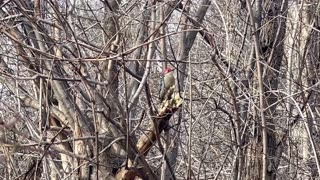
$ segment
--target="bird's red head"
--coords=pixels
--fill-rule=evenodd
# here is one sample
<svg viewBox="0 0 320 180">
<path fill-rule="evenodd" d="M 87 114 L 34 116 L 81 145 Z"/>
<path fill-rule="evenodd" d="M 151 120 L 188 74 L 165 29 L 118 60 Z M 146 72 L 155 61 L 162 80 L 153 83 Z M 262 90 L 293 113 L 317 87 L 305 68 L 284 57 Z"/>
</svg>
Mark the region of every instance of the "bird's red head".
<svg viewBox="0 0 320 180">
<path fill-rule="evenodd" d="M 169 68 L 166 68 L 163 72 L 164 75 L 172 71 L 172 69 L 168 67 Z"/>
</svg>

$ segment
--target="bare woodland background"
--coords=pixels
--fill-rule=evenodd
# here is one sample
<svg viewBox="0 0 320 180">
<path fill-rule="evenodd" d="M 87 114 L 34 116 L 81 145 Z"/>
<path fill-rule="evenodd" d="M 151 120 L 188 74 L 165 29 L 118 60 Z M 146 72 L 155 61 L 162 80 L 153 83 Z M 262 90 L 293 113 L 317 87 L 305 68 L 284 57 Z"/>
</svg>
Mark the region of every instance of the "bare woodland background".
<svg viewBox="0 0 320 180">
<path fill-rule="evenodd" d="M 178 179 L 319 179 L 320 170 L 319 153 L 320 122 L 319 65 L 320 60 L 319 31 L 319 14 L 320 6 L 318 0 L 218 0 L 165 0 L 161 1 L 151 0 L 76 0 L 0 0 L 0 179 Z M 167 66 L 175 68 L 177 79 L 176 92 L 180 92 L 184 103 L 165 120 L 169 125 L 158 123 L 164 120 L 159 114 L 158 88 L 162 70 Z M 150 133 L 156 134 L 155 138 L 150 138 Z"/>
</svg>

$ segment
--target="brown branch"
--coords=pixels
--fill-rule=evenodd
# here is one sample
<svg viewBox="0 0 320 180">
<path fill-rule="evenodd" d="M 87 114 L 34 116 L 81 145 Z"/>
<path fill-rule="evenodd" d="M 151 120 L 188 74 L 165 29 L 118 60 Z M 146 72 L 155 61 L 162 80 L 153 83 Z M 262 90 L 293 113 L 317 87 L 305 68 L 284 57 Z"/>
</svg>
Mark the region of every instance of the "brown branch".
<svg viewBox="0 0 320 180">
<path fill-rule="evenodd" d="M 175 94 L 174 98 L 166 101 L 162 103 L 162 105 L 157 116 L 153 117 L 152 118 L 153 123 L 151 123 L 147 131 L 142 135 L 138 141 L 136 146 L 139 153 L 140 154 L 146 157 L 148 153 L 157 140 L 158 135 L 157 134 L 157 133 L 161 134 L 161 133 L 167 126 L 169 121 L 172 116 L 179 108 L 182 105 L 183 101 L 180 97 L 178 93 L 176 94 Z M 141 177 L 137 169 L 133 167 L 133 162 L 129 162 L 128 165 L 128 170 L 124 167 L 120 170 L 117 173 L 116 178 L 119 179 L 133 179 L 137 176 Z"/>
</svg>

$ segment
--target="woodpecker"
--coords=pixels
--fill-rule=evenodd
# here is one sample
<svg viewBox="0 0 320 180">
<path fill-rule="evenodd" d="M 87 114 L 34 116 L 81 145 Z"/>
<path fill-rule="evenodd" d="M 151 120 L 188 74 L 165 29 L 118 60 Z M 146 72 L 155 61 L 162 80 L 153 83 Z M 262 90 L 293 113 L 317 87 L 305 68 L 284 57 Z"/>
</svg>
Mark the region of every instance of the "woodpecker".
<svg viewBox="0 0 320 180">
<path fill-rule="evenodd" d="M 160 97 L 159 95 L 160 101 L 162 101 L 168 99 L 170 99 L 172 94 L 174 90 L 175 82 L 174 71 L 170 68 L 166 68 L 163 72 L 163 76 L 160 83 Z"/>
</svg>

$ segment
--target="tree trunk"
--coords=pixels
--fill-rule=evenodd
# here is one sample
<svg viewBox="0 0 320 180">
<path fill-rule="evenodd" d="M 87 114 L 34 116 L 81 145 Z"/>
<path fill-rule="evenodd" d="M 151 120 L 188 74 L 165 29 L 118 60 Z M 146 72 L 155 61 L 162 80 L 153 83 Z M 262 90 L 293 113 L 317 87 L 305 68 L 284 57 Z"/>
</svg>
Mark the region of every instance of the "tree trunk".
<svg viewBox="0 0 320 180">
<path fill-rule="evenodd" d="M 288 1 L 267 1 L 265 2 L 257 1 L 257 9 L 259 10 L 263 9 L 269 14 L 262 14 L 258 10 L 255 20 L 258 21 L 261 15 L 261 23 L 256 22 L 257 25 L 269 22 L 261 27 L 261 30 L 253 33 L 260 33 L 258 46 L 255 47 L 256 51 L 260 52 L 261 57 L 255 57 L 260 59 L 264 62 L 262 67 L 263 91 L 263 98 L 265 110 L 263 110 L 263 114 L 265 117 L 265 129 L 262 125 L 260 121 L 262 117 L 257 113 L 256 113 L 254 129 L 254 137 L 249 139 L 248 140 L 249 145 L 246 149 L 244 178 L 246 179 L 259 178 L 269 180 L 276 179 L 277 168 L 279 159 L 277 159 L 277 141 L 275 133 L 275 125 L 274 127 L 275 119 L 272 118 L 276 115 L 276 104 L 278 96 L 272 92 L 278 89 L 279 79 L 278 81 L 279 72 L 283 59 L 283 41 L 285 33 L 285 19 L 277 18 L 279 19 L 273 19 L 281 14 L 282 16 L 286 17 Z M 266 134 L 261 133 L 266 130 Z M 264 66 L 265 62 L 268 66 Z M 250 3 L 247 0 L 247 5 Z M 264 156 L 263 152 L 267 153 Z M 257 31 L 260 27 L 258 25 Z M 248 8 L 252 8 L 249 5 Z M 263 141 L 264 137 L 266 141 Z"/>
</svg>

